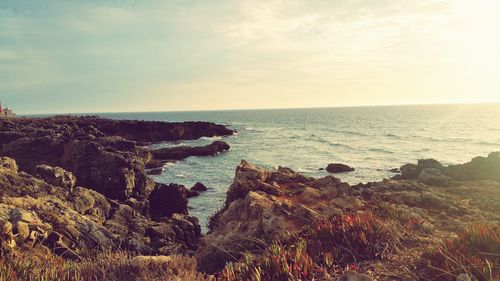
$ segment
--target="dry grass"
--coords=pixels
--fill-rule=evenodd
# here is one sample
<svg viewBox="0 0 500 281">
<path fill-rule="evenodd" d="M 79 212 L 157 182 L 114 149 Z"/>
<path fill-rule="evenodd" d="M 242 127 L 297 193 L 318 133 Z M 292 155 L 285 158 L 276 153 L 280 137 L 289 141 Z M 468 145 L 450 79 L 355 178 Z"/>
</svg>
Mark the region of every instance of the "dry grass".
<svg viewBox="0 0 500 281">
<path fill-rule="evenodd" d="M 477 224 L 471 226 L 468 230 L 460 234 L 457 239 L 447 241 L 441 244 L 431 247 L 424 256 L 424 260 L 426 263 L 428 278 L 434 280 L 455 280 L 457 276 L 464 273 L 474 277 L 480 281 L 500 281 L 500 225 L 488 224 Z"/>
<path fill-rule="evenodd" d="M 231 281 L 242 280 L 321 280 L 341 275 L 348 268 L 356 268 L 359 263 L 368 260 L 383 260 L 386 253 L 396 251 L 400 244 L 398 234 L 393 225 L 388 221 L 380 218 L 371 212 L 363 214 L 349 214 L 335 217 L 329 220 L 319 221 L 301 233 L 289 233 L 256 255 L 247 254 L 241 262 L 227 265 L 217 280 Z"/>
<path fill-rule="evenodd" d="M 156 264 L 152 263 L 146 264 L 138 263 L 134 262 L 131 256 L 124 252 L 113 253 L 109 252 L 96 255 L 95 257 L 78 262 L 67 261 L 58 257 L 48 255 L 42 258 L 28 252 L 23 254 L 13 255 L 7 259 L 0 260 L 0 281 L 22 281 L 26 280 L 35 281 L 96 281 L 100 280 L 117 281 L 123 281 L 127 280 L 136 281 L 156 280 L 160 281 L 201 280 L 199 281 L 208 280 L 203 274 L 197 272 L 196 267 L 196 263 L 193 258 L 181 256 L 173 256 L 172 261 L 167 264 Z"/>
</svg>

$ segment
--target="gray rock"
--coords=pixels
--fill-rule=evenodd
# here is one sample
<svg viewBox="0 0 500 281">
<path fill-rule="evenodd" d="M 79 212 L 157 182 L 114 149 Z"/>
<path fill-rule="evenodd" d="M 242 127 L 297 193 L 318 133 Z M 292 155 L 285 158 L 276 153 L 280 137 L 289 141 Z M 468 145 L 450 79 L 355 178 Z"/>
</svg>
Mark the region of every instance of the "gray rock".
<svg viewBox="0 0 500 281">
<path fill-rule="evenodd" d="M 66 189 L 70 190 L 74 188 L 76 184 L 76 178 L 72 173 L 67 171 L 62 168 L 58 167 L 53 167 L 46 165 L 39 165 L 35 167 L 35 175 L 48 183 L 53 185 L 62 187 Z"/>
</svg>

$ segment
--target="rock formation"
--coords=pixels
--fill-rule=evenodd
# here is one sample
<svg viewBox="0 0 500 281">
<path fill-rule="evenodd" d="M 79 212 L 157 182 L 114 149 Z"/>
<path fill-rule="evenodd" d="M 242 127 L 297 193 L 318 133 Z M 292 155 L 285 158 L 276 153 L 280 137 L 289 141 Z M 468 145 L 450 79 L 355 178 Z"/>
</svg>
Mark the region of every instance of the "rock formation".
<svg viewBox="0 0 500 281">
<path fill-rule="evenodd" d="M 485 157 L 476 157 L 466 164 L 452 165 L 446 167 L 436 160 L 432 159 L 419 160 L 417 164 L 408 164 L 404 165 L 400 168 L 401 174 L 394 177 L 396 179 L 417 180 L 428 185 L 441 186 L 447 186 L 453 181 L 468 181 L 487 180 L 500 181 L 500 152 L 494 152 Z"/>
<path fill-rule="evenodd" d="M 27 244 L 37 244 L 65 258 L 77 260 L 98 251 L 121 249 L 146 255 L 168 255 L 178 253 L 190 253 L 196 250 L 201 234 L 201 229 L 196 218 L 188 216 L 187 198 L 198 195 L 196 191 L 174 184 L 167 185 L 156 183 L 146 175 L 146 167 L 152 159 L 153 152 L 146 146 L 152 142 L 196 139 L 204 136 L 208 137 L 230 135 L 232 131 L 223 126 L 205 122 L 168 123 L 163 122 L 121 121 L 90 117 L 61 116 L 41 119 L 22 118 L 0 121 L 0 221 L 3 231 L 0 235 L 3 249 L 10 249 Z M 229 146 L 222 142 L 216 142 L 204 149 L 194 148 L 198 155 L 212 155 L 214 149 L 220 151 Z"/>
<path fill-rule="evenodd" d="M 154 221 L 138 212 L 131 202 L 121 203 L 107 198 L 98 192 L 82 187 L 68 188 L 68 182 L 60 179 L 75 179 L 71 173 L 60 168 L 54 168 L 47 166 L 39 167 L 47 181 L 12 168 L 15 163 L 12 159 L 3 157 L 0 167 L 0 183 L 1 189 L 0 212 L 0 222 L 5 230 L 4 236 L 12 238 L 17 246 L 40 244 L 57 254 L 70 259 L 78 259 L 89 255 L 96 251 L 124 249 L 144 254 L 169 254 L 187 252 L 196 249 L 201 230 L 196 218 L 187 217 L 187 208 L 174 210 L 176 214 L 172 212 L 157 216 L 158 221 Z M 168 204 L 186 202 L 181 193 L 175 198 L 164 198 Z M 9 239 L 2 242 L 9 244 L 13 247 Z"/>
<path fill-rule="evenodd" d="M 153 159 L 164 160 L 180 160 L 192 156 L 212 156 L 230 149 L 230 146 L 226 142 L 220 141 L 214 141 L 214 142 L 206 146 L 197 147 L 181 146 L 159 149 L 151 151 Z"/>
<path fill-rule="evenodd" d="M 235 179 L 228 191 L 224 208 L 210 219 L 210 231 L 203 239 L 196 253 L 198 264 L 201 270 L 211 273 L 219 272 L 229 262 L 240 262 L 249 253 L 259 252 L 263 246 L 288 233 L 304 233 L 315 222 L 350 214 L 362 214 L 372 212 L 390 212 L 399 222 L 412 225 L 411 236 L 397 240 L 398 246 L 415 255 L 410 258 L 416 261 L 422 257 L 417 255 L 431 245 L 455 235 L 459 232 L 465 230 L 470 223 L 485 222 L 500 222 L 500 206 L 496 198 L 500 198 L 500 183 L 463 182 L 450 179 L 447 186 L 434 186 L 415 180 L 386 180 L 379 182 L 351 186 L 332 176 L 317 179 L 302 176 L 290 169 L 281 167 L 275 171 L 269 171 L 244 161 L 236 168 Z M 366 261 L 368 265 L 377 266 L 379 271 L 408 266 L 411 261 L 401 257 L 383 261 Z M 441 169 L 437 161 L 420 161 L 419 165 L 412 166 L 412 176 L 419 175 L 414 171 L 429 169 Z M 401 272 L 401 280 L 413 280 L 414 276 Z M 365 275 L 346 274 L 343 278 L 365 278 Z M 408 169 L 402 169 L 404 176 L 408 176 Z M 404 231 L 394 235 L 404 236 Z"/>
<path fill-rule="evenodd" d="M 347 165 L 338 163 L 330 163 L 326 168 L 326 170 L 330 173 L 341 173 L 354 171 L 355 169 Z"/>
<path fill-rule="evenodd" d="M 232 131 L 223 126 L 205 122 L 195 122 L 175 123 L 117 120 L 104 119 L 96 117 L 82 117 L 60 116 L 43 119 L 33 119 L 23 118 L 8 120 L 0 120 L 0 154 L 15 159 L 21 170 L 34 173 L 37 166 L 43 164 L 62 168 L 72 172 L 76 177 L 78 185 L 89 187 L 113 199 L 124 200 L 128 198 L 146 199 L 155 187 L 155 183 L 147 177 L 145 170 L 147 165 L 154 166 L 162 165 L 161 161 L 154 165 L 150 164 L 152 152 L 142 146 L 152 142 L 196 139 L 204 136 L 208 137 L 230 135 Z M 194 148 L 195 154 L 202 155 L 214 154 L 213 150 L 222 151 L 230 148 L 226 143 L 216 142 L 204 149 Z"/>
</svg>

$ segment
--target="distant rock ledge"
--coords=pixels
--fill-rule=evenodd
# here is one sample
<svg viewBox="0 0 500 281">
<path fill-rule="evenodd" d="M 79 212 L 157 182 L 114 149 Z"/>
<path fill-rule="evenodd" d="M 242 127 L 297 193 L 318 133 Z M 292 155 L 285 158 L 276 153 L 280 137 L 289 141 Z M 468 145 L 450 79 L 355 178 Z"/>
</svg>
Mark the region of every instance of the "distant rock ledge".
<svg viewBox="0 0 500 281">
<path fill-rule="evenodd" d="M 0 120 L 0 155 L 7 156 L 15 159 L 21 171 L 34 173 L 36 166 L 43 164 L 61 167 L 73 173 L 76 177 L 78 185 L 89 187 L 103 194 L 112 199 L 124 200 L 131 197 L 139 199 L 146 199 L 156 184 L 146 176 L 145 168 L 161 167 L 165 159 L 173 158 L 178 159 L 183 157 L 162 157 L 160 152 L 156 153 L 159 159 L 154 159 L 151 150 L 144 148 L 148 144 L 165 141 L 191 140 L 203 137 L 225 136 L 232 135 L 233 131 L 222 125 L 206 122 L 191 122 L 173 123 L 152 121 L 114 120 L 95 117 L 58 116 L 47 118 L 25 118 L 6 120 Z M 205 155 L 212 154 L 229 149 L 229 145 L 220 142 L 206 149 L 186 149 L 174 155 Z"/>
</svg>

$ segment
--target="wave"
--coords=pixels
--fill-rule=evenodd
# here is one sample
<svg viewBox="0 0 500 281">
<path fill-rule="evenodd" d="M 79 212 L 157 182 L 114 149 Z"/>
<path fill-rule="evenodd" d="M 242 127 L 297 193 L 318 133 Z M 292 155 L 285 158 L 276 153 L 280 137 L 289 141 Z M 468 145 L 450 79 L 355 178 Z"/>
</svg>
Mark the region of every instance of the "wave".
<svg viewBox="0 0 500 281">
<path fill-rule="evenodd" d="M 324 144 L 335 147 L 342 147 L 348 149 L 353 149 L 353 147 L 349 145 L 342 143 L 334 142 L 324 138 L 320 137 L 311 137 L 314 135 L 312 135 L 304 140 L 309 141 L 313 141 L 319 143 Z"/>
<path fill-rule="evenodd" d="M 378 152 L 386 154 L 394 154 L 395 152 L 380 148 L 369 148 L 368 151 L 374 152 Z"/>
<path fill-rule="evenodd" d="M 224 138 L 221 136 L 214 136 L 212 137 L 201 137 L 200 140 L 220 140 Z"/>
<path fill-rule="evenodd" d="M 393 134 L 389 133 L 390 134 L 385 134 L 385 137 L 396 139 L 402 139 L 403 137 Z"/>
<path fill-rule="evenodd" d="M 175 166 L 176 164 L 177 166 L 177 162 L 166 162 L 163 166 L 163 168 L 170 168 Z"/>
<path fill-rule="evenodd" d="M 333 130 L 334 133 L 338 133 L 346 135 L 357 136 L 368 137 L 372 135 L 370 135 L 365 133 L 357 132 L 359 131 L 343 130 Z"/>
<path fill-rule="evenodd" d="M 248 131 L 263 132 L 264 132 L 264 130 L 252 127 L 246 127 L 245 130 Z"/>
</svg>

